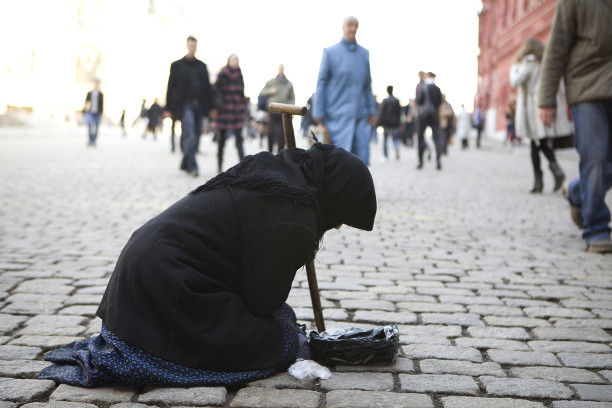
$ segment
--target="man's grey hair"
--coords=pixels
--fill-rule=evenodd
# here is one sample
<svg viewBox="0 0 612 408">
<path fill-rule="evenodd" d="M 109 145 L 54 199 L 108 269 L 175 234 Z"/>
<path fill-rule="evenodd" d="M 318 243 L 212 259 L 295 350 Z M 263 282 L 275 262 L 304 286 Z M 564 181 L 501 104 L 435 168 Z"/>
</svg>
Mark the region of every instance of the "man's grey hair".
<svg viewBox="0 0 612 408">
<path fill-rule="evenodd" d="M 343 21 L 343 26 L 351 22 L 355 22 L 355 23 L 359 24 L 359 22 L 357 18 L 353 16 L 347 16 Z"/>
</svg>

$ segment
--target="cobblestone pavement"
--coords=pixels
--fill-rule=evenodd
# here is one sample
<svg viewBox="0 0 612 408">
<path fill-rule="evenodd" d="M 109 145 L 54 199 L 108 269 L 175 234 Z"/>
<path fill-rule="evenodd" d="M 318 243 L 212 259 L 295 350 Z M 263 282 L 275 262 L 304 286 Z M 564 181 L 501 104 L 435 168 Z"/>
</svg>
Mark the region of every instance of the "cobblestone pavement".
<svg viewBox="0 0 612 408">
<path fill-rule="evenodd" d="M 336 366 L 330 379 L 321 381 L 299 381 L 285 373 L 232 390 L 216 387 L 137 389 L 113 386 L 87 390 L 36 379 L 47 350 L 99 333 L 101 322 L 94 314 L 119 253 L 132 231 L 213 175 L 216 166 L 214 148 L 209 135 L 202 139 L 201 176 L 195 179 L 178 171 L 179 155 L 170 153 L 167 135 L 154 142 L 135 133 L 123 139 L 115 130 L 103 128 L 97 149 L 86 148 L 85 129 L 50 128 L 45 130 L 0 130 L 0 396 L 0 407 L 109 407 L 118 408 L 200 406 L 249 407 L 509 407 L 591 408 L 612 407 L 612 255 L 588 254 L 561 195 L 551 193 L 552 176 L 546 173 L 544 195 L 526 194 L 533 181 L 526 147 L 511 151 L 489 140 L 482 150 L 461 151 L 454 145 L 439 172 L 431 161 L 417 172 L 415 150 L 403 147 L 400 160 L 381 161 L 381 146 L 373 144 L 371 169 L 376 183 L 379 207 L 375 228 L 371 233 L 344 227 L 326 234 L 316 265 L 327 327 L 373 327 L 395 322 L 401 331 L 401 355 L 393 365 Z M 300 271 L 288 301 L 301 321 L 314 329 L 305 273 Z M 575 152 L 560 152 L 561 164 L 571 178 L 578 172 Z M 229 145 L 225 162 L 234 164 L 235 148 Z M 247 154 L 260 150 L 257 141 L 248 141 Z"/>
</svg>

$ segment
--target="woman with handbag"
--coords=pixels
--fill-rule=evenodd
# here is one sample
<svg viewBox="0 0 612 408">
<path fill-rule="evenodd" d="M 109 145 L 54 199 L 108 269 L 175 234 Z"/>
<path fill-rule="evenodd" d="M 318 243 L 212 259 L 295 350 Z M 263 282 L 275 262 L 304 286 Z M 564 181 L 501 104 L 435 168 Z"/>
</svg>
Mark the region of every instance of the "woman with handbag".
<svg viewBox="0 0 612 408">
<path fill-rule="evenodd" d="M 234 133 L 236 146 L 240 161 L 245 157 L 244 153 L 242 131 L 245 123 L 246 115 L 246 99 L 244 95 L 244 82 L 241 70 L 239 66 L 239 59 L 235 54 L 231 54 L 228 59 L 227 64 L 219 73 L 213 88 L 215 96 L 215 103 L 218 109 L 218 117 L 216 121 L 217 138 L 218 146 L 218 172 L 222 171 L 224 149 L 226 140 L 230 133 Z"/>
<path fill-rule="evenodd" d="M 529 38 L 518 51 L 515 62 L 510 69 L 510 80 L 511 86 L 517 89 L 515 121 L 515 131 L 518 138 L 527 137 L 531 142 L 531 159 L 535 178 L 534 185 L 530 193 L 541 193 L 543 189 L 543 176 L 540 164 L 540 150 L 549 161 L 549 167 L 553 174 L 554 180 L 554 193 L 560 189 L 566 176 L 558 163 L 551 145 L 551 138 L 565 136 L 572 134 L 572 129 L 564 109 L 559 109 L 556 121 L 552 123 L 550 127 L 546 127 L 539 118 L 538 99 L 542 57 L 544 52 L 544 46 L 537 38 Z M 557 100 L 558 106 L 563 106 L 561 94 L 557 93 Z"/>
</svg>

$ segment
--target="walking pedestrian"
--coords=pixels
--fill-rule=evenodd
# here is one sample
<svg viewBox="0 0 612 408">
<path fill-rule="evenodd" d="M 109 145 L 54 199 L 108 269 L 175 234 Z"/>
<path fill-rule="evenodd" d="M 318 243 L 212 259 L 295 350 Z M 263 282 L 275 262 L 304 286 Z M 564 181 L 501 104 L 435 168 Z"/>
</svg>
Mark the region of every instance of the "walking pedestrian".
<svg viewBox="0 0 612 408">
<path fill-rule="evenodd" d="M 42 370 L 39 377 L 78 386 L 91 387 L 112 383 L 121 383 L 133 386 L 234 386 L 267 377 L 290 366 L 298 358 L 310 358 L 306 336 L 297 324 L 295 313 L 286 303 L 296 271 L 315 256 L 324 233 L 343 224 L 363 230 L 372 230 L 376 211 L 376 198 L 373 180 L 367 167 L 360 159 L 340 148 L 318 143 L 308 150 L 284 149 L 277 156 L 265 151 L 249 156 L 238 165 L 212 179 L 146 223 L 134 232 L 120 255 L 97 312 L 102 321 L 101 334 L 46 353 L 45 359 L 57 363 Z"/>
<path fill-rule="evenodd" d="M 575 144 L 580 157 L 579 170 L 580 176 L 569 184 L 568 195 L 572 217 L 579 227 L 584 229 L 582 236 L 589 252 L 612 253 L 612 242 L 610 238 L 610 211 L 605 202 L 606 193 L 612 186 L 612 38 L 610 34 L 610 24 L 612 13 L 610 1 L 596 0 L 587 2 L 572 0 L 558 0 L 549 40 L 544 54 L 539 97 L 540 119 L 548 127 L 561 112 L 562 108 L 557 102 L 557 92 L 562 76 L 565 84 L 566 96 L 573 117 L 575 128 Z"/>
<path fill-rule="evenodd" d="M 473 127 L 472 124 L 472 117 L 470 113 L 466 110 L 464 105 L 462 103 L 461 109 L 457 117 L 457 128 L 456 132 L 457 136 L 461 142 L 461 146 L 463 150 L 468 149 L 469 145 L 469 135 Z"/>
<path fill-rule="evenodd" d="M 572 133 L 572 129 L 564 110 L 557 116 L 555 121 L 546 126 L 542 122 L 539 117 L 538 106 L 538 99 L 539 84 L 542 76 L 541 69 L 541 63 L 544 50 L 544 46 L 537 38 L 528 38 L 517 53 L 514 64 L 510 67 L 510 83 L 517 91 L 515 121 L 515 129 L 518 136 L 528 138 L 530 142 L 532 169 L 534 173 L 534 184 L 529 193 L 541 193 L 543 189 L 543 176 L 540 164 L 540 152 L 542 152 L 549 162 L 549 167 L 555 179 L 553 191 L 557 191 L 562 187 L 565 175 L 558 163 L 551 145 L 550 137 L 566 136 Z M 560 92 L 556 99 L 557 103 L 562 103 Z"/>
<path fill-rule="evenodd" d="M 268 80 L 258 96 L 265 99 L 266 111 L 271 102 L 272 103 L 295 104 L 295 97 L 293 85 L 286 77 L 284 71 L 285 69 L 283 63 L 278 66 L 278 74 L 275 78 Z M 270 112 L 268 126 L 268 151 L 273 152 L 276 145 L 276 152 L 280 151 L 285 145 L 285 138 L 281 114 Z"/>
<path fill-rule="evenodd" d="M 330 132 L 331 143 L 353 153 L 362 159 L 364 163 L 369 164 L 369 147 L 371 126 L 376 124 L 376 111 L 371 86 L 371 76 L 368 50 L 356 43 L 356 34 L 359 24 L 357 17 L 346 17 L 343 23 L 343 37 L 339 43 L 324 49 L 318 76 L 313 109 L 313 117 L 318 126 L 327 128 L 320 133 Z"/>
<path fill-rule="evenodd" d="M 203 116 L 209 115 L 214 119 L 217 112 L 215 108 L 206 64 L 195 57 L 197 49 L 197 39 L 190 35 L 187 39 L 187 55 L 171 64 L 166 97 L 166 115 L 181 121 L 183 156 L 180 169 L 193 176 L 199 176 L 196 153 L 201 132 Z"/>
<path fill-rule="evenodd" d="M 223 167 L 224 149 L 227 138 L 232 132 L 235 139 L 235 144 L 240 162 L 244 157 L 244 152 L 242 131 L 245 124 L 246 114 L 246 99 L 244 93 L 244 80 L 239 64 L 239 59 L 235 53 L 229 56 L 226 66 L 219 73 L 213 88 L 217 99 L 218 115 L 215 125 L 217 132 L 218 154 L 217 152 L 218 164 L 218 172 L 221 172 Z"/>
<path fill-rule="evenodd" d="M 384 160 L 388 159 L 388 150 L 387 145 L 388 137 L 391 135 L 397 161 L 400 157 L 399 150 L 399 130 L 401 115 L 401 108 L 399 100 L 393 95 L 393 86 L 389 85 L 387 88 L 388 97 L 383 100 L 376 125 L 383 127 L 383 150 Z"/>
<path fill-rule="evenodd" d="M 436 152 L 436 164 L 437 170 L 442 170 L 441 159 L 443 151 L 442 140 L 439 129 L 439 119 L 438 112 L 442 99 L 440 88 L 435 83 L 436 74 L 429 72 L 425 75 L 424 82 L 417 89 L 417 94 L 415 100 L 418 107 L 418 164 L 417 169 L 423 169 L 423 157 L 426 149 L 425 136 L 425 131 L 427 127 L 431 128 L 434 143 Z"/>
<path fill-rule="evenodd" d="M 484 113 L 481 106 L 480 103 L 474 113 L 473 123 L 477 131 L 476 140 L 476 147 L 479 148 L 481 147 L 481 141 L 482 133 L 484 129 Z"/>
<path fill-rule="evenodd" d="M 99 128 L 101 117 L 103 113 L 103 107 L 104 99 L 103 94 L 100 90 L 100 79 L 95 79 L 93 83 L 93 89 L 87 93 L 83 110 L 86 117 L 88 128 L 88 147 L 96 147 Z"/>
<path fill-rule="evenodd" d="M 451 104 L 446 100 L 446 95 L 442 93 L 442 102 L 440 106 L 438 111 L 440 124 L 440 142 L 442 146 L 442 151 L 444 155 L 448 155 L 448 145 L 452 143 L 452 138 L 454 131 L 454 122 L 455 114 Z"/>
<path fill-rule="evenodd" d="M 162 107 L 158 103 L 157 97 L 147 111 L 147 116 L 148 120 L 145 133 L 143 134 L 143 138 L 145 138 L 147 132 L 152 132 L 153 140 L 157 140 L 157 131 L 161 124 L 161 122 L 163 111 Z"/>
</svg>

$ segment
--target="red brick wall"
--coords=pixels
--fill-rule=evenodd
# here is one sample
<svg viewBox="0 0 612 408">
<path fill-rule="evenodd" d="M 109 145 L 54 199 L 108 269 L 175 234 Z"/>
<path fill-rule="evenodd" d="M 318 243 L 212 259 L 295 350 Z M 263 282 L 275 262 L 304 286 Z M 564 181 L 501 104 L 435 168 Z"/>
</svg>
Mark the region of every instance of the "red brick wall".
<svg viewBox="0 0 612 408">
<path fill-rule="evenodd" d="M 518 49 L 528 37 L 536 37 L 545 43 L 548 38 L 556 4 L 556 0 L 483 0 L 483 7 L 479 16 L 479 41 L 478 74 L 479 78 L 477 94 L 475 100 L 475 106 L 480 104 L 487 113 L 487 131 L 504 131 L 506 124 L 505 111 L 514 93 L 509 84 L 508 72 Z M 495 123 L 490 123 L 493 117 Z"/>
</svg>

